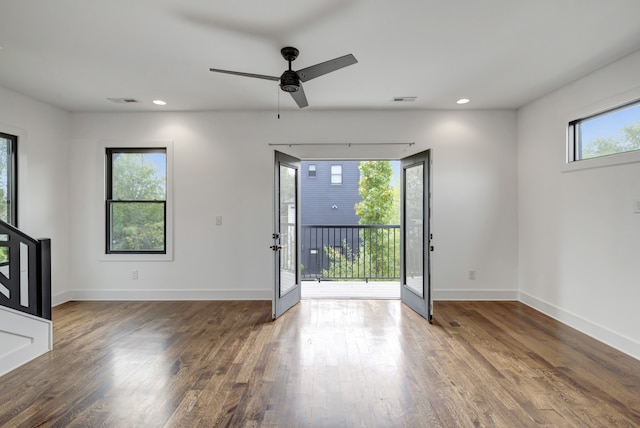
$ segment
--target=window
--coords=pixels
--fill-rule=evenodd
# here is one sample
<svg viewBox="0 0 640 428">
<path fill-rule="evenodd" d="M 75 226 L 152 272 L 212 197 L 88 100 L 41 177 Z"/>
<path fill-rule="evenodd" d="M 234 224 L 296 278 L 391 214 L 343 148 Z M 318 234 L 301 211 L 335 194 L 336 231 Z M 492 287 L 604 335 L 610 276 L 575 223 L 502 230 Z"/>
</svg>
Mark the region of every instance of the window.
<svg viewBox="0 0 640 428">
<path fill-rule="evenodd" d="M 640 101 L 637 101 L 591 116 L 569 122 L 569 162 L 640 150 Z"/>
<path fill-rule="evenodd" d="M 341 185 L 342 183 L 342 165 L 331 165 L 331 184 L 334 185 Z"/>
<path fill-rule="evenodd" d="M 0 133 L 0 219 L 17 227 L 17 143 L 18 137 L 10 134 Z"/>
<path fill-rule="evenodd" d="M 167 156 L 166 148 L 106 148 L 106 253 L 166 254 L 167 246 Z"/>
<path fill-rule="evenodd" d="M 309 164 L 308 167 L 308 176 L 311 177 L 316 177 L 316 165 L 314 164 Z"/>
</svg>

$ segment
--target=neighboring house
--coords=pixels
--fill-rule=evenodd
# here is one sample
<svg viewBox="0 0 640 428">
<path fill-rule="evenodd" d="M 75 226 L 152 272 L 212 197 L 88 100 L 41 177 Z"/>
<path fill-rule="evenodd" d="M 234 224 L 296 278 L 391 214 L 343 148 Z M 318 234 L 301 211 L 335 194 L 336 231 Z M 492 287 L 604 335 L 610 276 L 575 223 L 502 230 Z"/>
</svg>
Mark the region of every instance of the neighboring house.
<svg viewBox="0 0 640 428">
<path fill-rule="evenodd" d="M 355 211 L 354 205 L 362 199 L 359 193 L 359 161 L 302 161 L 301 166 L 301 225 L 359 225 L 359 218 Z"/>
<path fill-rule="evenodd" d="M 351 229 L 345 228 L 336 228 L 332 226 L 356 226 L 360 223 L 354 207 L 361 199 L 359 192 L 359 161 L 302 161 L 301 168 L 301 259 L 303 277 L 310 278 L 315 278 L 319 276 L 323 266 L 327 266 L 328 261 L 323 249 L 326 246 L 342 249 L 345 239 L 350 248 L 357 248 L 357 243 L 353 243 L 353 237 L 358 238 L 357 230 L 350 234 Z"/>
</svg>

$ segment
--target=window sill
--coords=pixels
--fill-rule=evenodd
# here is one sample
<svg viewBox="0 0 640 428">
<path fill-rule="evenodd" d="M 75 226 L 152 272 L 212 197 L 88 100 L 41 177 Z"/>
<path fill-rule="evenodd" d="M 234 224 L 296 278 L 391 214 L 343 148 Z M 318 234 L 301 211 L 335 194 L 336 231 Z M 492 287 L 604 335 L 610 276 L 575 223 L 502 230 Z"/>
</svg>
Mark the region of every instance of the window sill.
<svg viewBox="0 0 640 428">
<path fill-rule="evenodd" d="M 99 261 L 112 262 L 162 262 L 173 261 L 173 257 L 172 254 L 102 254 Z"/>
<path fill-rule="evenodd" d="M 563 173 L 581 170 L 599 168 L 640 162 L 640 151 L 636 151 L 632 152 L 628 152 L 588 159 L 566 163 L 561 171 Z"/>
</svg>

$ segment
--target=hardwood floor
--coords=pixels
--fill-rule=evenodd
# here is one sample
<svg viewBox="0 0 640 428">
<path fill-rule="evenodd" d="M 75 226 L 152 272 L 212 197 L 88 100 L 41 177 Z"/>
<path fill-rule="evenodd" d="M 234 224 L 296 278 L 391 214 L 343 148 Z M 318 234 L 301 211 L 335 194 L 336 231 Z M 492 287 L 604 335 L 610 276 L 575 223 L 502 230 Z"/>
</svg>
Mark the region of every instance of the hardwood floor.
<svg viewBox="0 0 640 428">
<path fill-rule="evenodd" d="M 581 334 L 516 302 L 435 302 L 435 321 L 432 326 L 398 301 L 378 300 L 304 300 L 276 322 L 270 322 L 271 302 L 72 302 L 53 308 L 55 350 L 0 378 L 0 427 L 216 427 L 220 426 L 411 427 L 539 426 L 580 427 L 640 426 L 640 362 Z"/>
</svg>

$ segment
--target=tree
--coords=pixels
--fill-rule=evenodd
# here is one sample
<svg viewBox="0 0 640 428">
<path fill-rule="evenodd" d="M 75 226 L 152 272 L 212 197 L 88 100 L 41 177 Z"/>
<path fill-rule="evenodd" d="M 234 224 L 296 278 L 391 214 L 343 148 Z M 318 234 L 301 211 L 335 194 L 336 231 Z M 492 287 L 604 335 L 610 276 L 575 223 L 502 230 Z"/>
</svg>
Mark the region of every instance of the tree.
<svg viewBox="0 0 640 428">
<path fill-rule="evenodd" d="M 355 278 L 394 278 L 399 273 L 400 249 L 400 236 L 398 229 L 377 228 L 365 228 L 360 231 L 358 248 L 354 249 L 343 241 L 341 249 L 327 247 L 323 248 L 330 261 L 328 269 L 323 271 L 324 277 Z M 359 192 L 362 198 L 354 207 L 359 217 L 359 224 L 372 226 L 398 224 L 400 217 L 399 208 L 400 204 L 399 189 L 391 185 L 392 170 L 390 161 L 362 161 L 359 166 L 360 171 Z"/>
<path fill-rule="evenodd" d="M 373 225 L 391 224 L 391 221 L 394 217 L 393 209 L 394 201 L 394 192 L 391 185 L 392 169 L 389 161 L 362 161 L 359 166 L 360 171 L 359 190 L 362 200 L 355 204 L 355 209 L 358 216 L 360 224 Z"/>
<path fill-rule="evenodd" d="M 166 154 L 162 153 L 132 152 L 113 153 L 111 221 L 111 249 L 115 251 L 158 251 L 164 249 L 165 242 L 165 223 L 166 173 L 158 168 L 158 164 L 166 160 Z M 154 156 L 162 156 L 154 159 Z"/>
<path fill-rule="evenodd" d="M 613 154 L 618 153 L 636 150 L 640 150 L 640 120 L 622 128 L 623 135 L 617 138 L 607 137 L 602 137 L 596 138 L 584 144 L 582 150 L 581 157 L 585 159 Z"/>
</svg>

